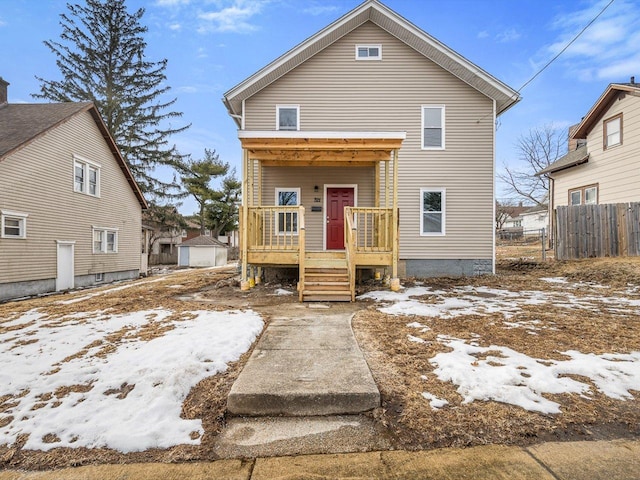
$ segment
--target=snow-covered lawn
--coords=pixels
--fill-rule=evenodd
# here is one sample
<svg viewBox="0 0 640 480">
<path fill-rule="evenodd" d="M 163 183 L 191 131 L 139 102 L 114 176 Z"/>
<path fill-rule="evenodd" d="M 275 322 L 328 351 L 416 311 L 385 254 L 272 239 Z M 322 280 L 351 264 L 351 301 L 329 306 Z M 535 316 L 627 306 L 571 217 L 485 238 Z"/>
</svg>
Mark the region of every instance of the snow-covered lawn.
<svg viewBox="0 0 640 480">
<path fill-rule="evenodd" d="M 30 435 L 23 448 L 47 450 L 56 447 L 107 447 L 126 452 L 168 447 L 179 444 L 199 444 L 203 431 L 201 421 L 180 418 L 182 404 L 190 390 L 202 379 L 223 371 L 248 350 L 263 327 L 263 320 L 254 311 L 179 311 L 155 308 L 128 313 L 110 314 L 108 310 L 52 316 L 36 308 L 0 324 L 0 444 L 14 444 L 20 435 Z"/>
<path fill-rule="evenodd" d="M 576 394 L 588 399 L 598 392 L 614 399 L 623 400 L 631 399 L 640 389 L 640 350 L 621 354 L 613 347 L 611 352 L 597 354 L 570 349 L 563 351 L 552 350 L 548 353 L 555 358 L 534 358 L 506 345 L 486 345 L 479 334 L 468 332 L 471 340 L 437 333 L 429 322 L 462 318 L 466 316 L 489 317 L 488 325 L 503 330 L 520 329 L 522 337 L 539 335 L 543 332 L 559 331 L 559 326 L 547 318 L 544 322 L 532 316 L 533 308 L 562 310 L 580 317 L 584 311 L 596 316 L 599 312 L 613 317 L 637 320 L 640 315 L 640 300 L 637 289 L 628 288 L 608 296 L 606 286 L 581 282 L 572 282 L 558 276 L 540 279 L 549 289 L 512 291 L 507 288 L 491 288 L 484 286 L 459 286 L 446 291 L 419 285 L 396 293 L 385 291 L 370 292 L 359 297 L 376 300 L 378 311 L 395 316 L 417 316 L 423 319 L 405 324 L 413 332 L 406 335 L 407 341 L 426 349 L 436 343 L 441 345 L 439 352 L 427 360 L 434 369 L 428 374 L 443 382 L 450 382 L 455 385 L 463 403 L 492 400 L 518 406 L 530 411 L 552 414 L 562 413 L 560 404 L 545 397 L 544 394 Z M 447 401 L 436 397 L 429 391 L 420 392 L 434 410 L 447 406 Z M 430 378 L 422 375 L 423 381 Z M 558 356 L 566 358 L 558 361 Z"/>
</svg>

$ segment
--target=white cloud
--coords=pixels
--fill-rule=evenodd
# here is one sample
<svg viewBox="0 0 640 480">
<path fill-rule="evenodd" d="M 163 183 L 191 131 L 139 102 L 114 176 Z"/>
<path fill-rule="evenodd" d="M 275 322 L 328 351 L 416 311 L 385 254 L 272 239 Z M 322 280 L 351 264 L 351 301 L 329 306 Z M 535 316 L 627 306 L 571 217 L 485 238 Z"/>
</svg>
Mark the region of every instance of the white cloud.
<svg viewBox="0 0 640 480">
<path fill-rule="evenodd" d="M 256 25 L 251 23 L 251 19 L 262 11 L 263 7 L 271 1 L 269 0 L 233 0 L 229 5 L 213 11 L 203 12 L 198 15 L 198 18 L 204 22 L 197 31 L 201 33 L 215 32 L 222 33 L 230 32 L 237 33 L 245 33 L 253 31 L 257 29 Z"/>
<path fill-rule="evenodd" d="M 478 32 L 477 37 L 477 38 L 482 39 L 488 38 L 489 37 L 489 33 L 485 30 Z"/>
<path fill-rule="evenodd" d="M 514 28 L 510 28 L 496 35 L 496 39 L 498 42 L 505 43 L 514 41 L 519 39 L 522 35 Z"/>
<path fill-rule="evenodd" d="M 7 24 L 1 17 L 0 20 L 0 27 L 6 26 Z"/>
<path fill-rule="evenodd" d="M 172 7 L 181 5 L 185 5 L 190 3 L 190 0 L 156 0 L 156 5 L 161 6 L 165 6 Z"/>
<path fill-rule="evenodd" d="M 341 9 L 337 6 L 333 5 L 327 5 L 315 4 L 308 7 L 303 10 L 303 12 L 311 15 L 316 16 L 332 13 Z"/>
<path fill-rule="evenodd" d="M 177 31 L 181 30 L 182 27 L 180 23 L 172 23 L 174 24 L 170 24 L 169 27 L 170 30 Z"/>
<path fill-rule="evenodd" d="M 559 61 L 564 63 L 568 75 L 583 81 L 627 81 L 629 76 L 640 70 L 640 57 L 637 46 L 640 41 L 640 9 L 629 0 L 617 0 L 571 45 L 562 54 Z M 600 0 L 585 8 L 556 17 L 550 28 L 559 32 L 554 41 L 537 54 L 536 62 L 539 66 L 560 52 L 607 4 L 609 0 Z"/>
</svg>

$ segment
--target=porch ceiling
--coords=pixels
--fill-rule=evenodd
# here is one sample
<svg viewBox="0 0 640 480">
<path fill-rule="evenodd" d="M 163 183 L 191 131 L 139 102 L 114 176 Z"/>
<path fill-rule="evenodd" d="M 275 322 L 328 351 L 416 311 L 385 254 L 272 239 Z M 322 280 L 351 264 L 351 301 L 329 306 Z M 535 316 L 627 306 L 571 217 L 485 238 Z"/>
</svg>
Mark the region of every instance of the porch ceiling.
<svg viewBox="0 0 640 480">
<path fill-rule="evenodd" d="M 247 151 L 250 159 L 263 161 L 266 166 L 331 166 L 335 165 L 346 166 L 370 166 L 378 162 L 390 160 L 393 150 L 400 148 L 406 135 L 404 132 L 287 132 L 280 131 L 257 132 L 240 131 L 239 136 L 243 148 Z"/>
</svg>

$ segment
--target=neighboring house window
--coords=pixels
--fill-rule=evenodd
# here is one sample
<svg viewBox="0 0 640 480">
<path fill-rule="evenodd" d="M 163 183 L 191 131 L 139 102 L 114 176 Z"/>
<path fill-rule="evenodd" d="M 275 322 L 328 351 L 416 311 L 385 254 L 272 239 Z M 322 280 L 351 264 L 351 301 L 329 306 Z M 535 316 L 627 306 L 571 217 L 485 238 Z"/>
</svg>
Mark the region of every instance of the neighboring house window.
<svg viewBox="0 0 640 480">
<path fill-rule="evenodd" d="M 439 106 L 422 106 L 422 149 L 433 149 L 440 150 L 445 148 L 445 108 L 443 104 Z"/>
<path fill-rule="evenodd" d="M 514 220 L 513 225 L 515 227 L 521 227 L 522 225 L 522 220 Z"/>
<path fill-rule="evenodd" d="M 580 187 L 569 191 L 569 204 L 572 206 L 584 204 L 598 204 L 598 185 L 587 185 L 589 186 Z"/>
<path fill-rule="evenodd" d="M 26 221 L 28 214 L 0 210 L 0 229 L 0 237 L 4 238 L 26 239 Z"/>
<path fill-rule="evenodd" d="M 100 166 L 94 163 L 79 157 L 74 157 L 74 191 L 93 196 L 100 196 Z"/>
<path fill-rule="evenodd" d="M 621 144 L 622 144 L 622 114 L 615 115 L 617 116 L 604 120 L 604 149 Z"/>
<path fill-rule="evenodd" d="M 279 234 L 290 233 L 298 233 L 298 212 L 279 212 L 277 218 L 277 231 Z M 300 199 L 300 188 L 276 188 L 276 204 L 279 206 L 298 206 Z"/>
<path fill-rule="evenodd" d="M 295 131 L 299 130 L 299 118 L 300 110 L 299 105 L 276 105 L 277 115 L 277 119 L 276 130 Z"/>
<path fill-rule="evenodd" d="M 382 45 L 356 45 L 356 60 L 382 60 Z"/>
<path fill-rule="evenodd" d="M 98 227 L 93 227 L 93 253 L 117 253 L 118 249 L 118 233 L 117 229 L 104 228 Z"/>
<path fill-rule="evenodd" d="M 423 188 L 420 190 L 421 198 L 421 205 L 420 234 L 424 236 L 437 235 L 445 235 L 445 189 L 435 188 Z"/>
</svg>

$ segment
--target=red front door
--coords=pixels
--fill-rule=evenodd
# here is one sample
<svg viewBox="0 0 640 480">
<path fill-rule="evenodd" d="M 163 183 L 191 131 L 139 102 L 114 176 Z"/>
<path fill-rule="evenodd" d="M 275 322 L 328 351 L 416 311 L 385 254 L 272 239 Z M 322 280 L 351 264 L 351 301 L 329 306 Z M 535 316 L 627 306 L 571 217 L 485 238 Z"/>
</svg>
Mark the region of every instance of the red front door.
<svg viewBox="0 0 640 480">
<path fill-rule="evenodd" d="M 327 214 L 326 237 L 326 250 L 344 250 L 344 206 L 354 206 L 354 188 L 342 187 L 327 188 Z"/>
</svg>

